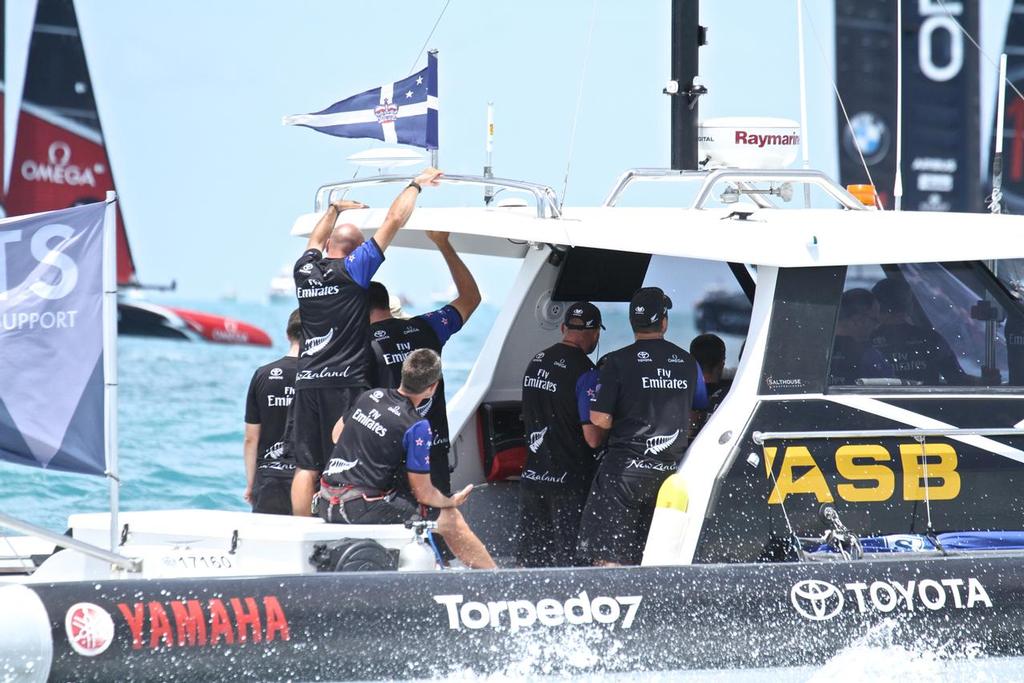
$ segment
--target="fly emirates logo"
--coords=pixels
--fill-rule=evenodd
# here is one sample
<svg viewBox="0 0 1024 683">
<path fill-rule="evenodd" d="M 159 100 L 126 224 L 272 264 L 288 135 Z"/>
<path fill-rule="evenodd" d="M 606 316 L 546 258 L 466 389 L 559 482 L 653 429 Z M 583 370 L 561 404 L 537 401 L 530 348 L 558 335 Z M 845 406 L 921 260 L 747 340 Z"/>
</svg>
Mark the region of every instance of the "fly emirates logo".
<svg viewBox="0 0 1024 683">
<path fill-rule="evenodd" d="M 642 377 L 642 389 L 661 389 L 684 390 L 688 389 L 688 380 L 676 378 L 672 378 L 672 371 L 661 368 L 656 368 L 656 377 Z"/>
</svg>

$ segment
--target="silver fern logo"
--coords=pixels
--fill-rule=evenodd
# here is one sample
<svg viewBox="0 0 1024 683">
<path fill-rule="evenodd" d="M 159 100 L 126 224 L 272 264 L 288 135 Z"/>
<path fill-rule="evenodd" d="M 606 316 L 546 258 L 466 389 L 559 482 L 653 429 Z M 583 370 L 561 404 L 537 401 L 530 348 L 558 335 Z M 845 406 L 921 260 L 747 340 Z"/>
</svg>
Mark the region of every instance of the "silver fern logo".
<svg viewBox="0 0 1024 683">
<path fill-rule="evenodd" d="M 680 434 L 680 430 L 676 430 L 673 434 L 667 435 L 650 437 L 646 441 L 646 446 L 645 455 L 657 455 L 669 449 L 675 442 Z"/>
<path fill-rule="evenodd" d="M 532 453 L 537 453 L 541 445 L 548 430 L 548 426 L 540 430 L 531 433 L 529 441 L 529 448 Z"/>
<path fill-rule="evenodd" d="M 313 337 L 305 340 L 305 349 L 302 354 L 304 356 L 309 356 L 314 355 L 323 349 L 333 338 L 334 328 L 331 328 L 327 334 L 317 337 Z"/>
</svg>

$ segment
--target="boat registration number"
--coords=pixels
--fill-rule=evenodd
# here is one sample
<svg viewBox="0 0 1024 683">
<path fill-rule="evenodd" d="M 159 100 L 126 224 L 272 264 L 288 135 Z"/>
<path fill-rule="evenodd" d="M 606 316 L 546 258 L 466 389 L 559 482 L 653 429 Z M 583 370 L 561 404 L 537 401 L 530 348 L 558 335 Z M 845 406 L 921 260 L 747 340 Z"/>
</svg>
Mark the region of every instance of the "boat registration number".
<svg viewBox="0 0 1024 683">
<path fill-rule="evenodd" d="M 165 556 L 164 560 L 164 564 L 177 569 L 196 570 L 220 570 L 231 569 L 233 566 L 232 560 L 227 554 L 181 554 L 172 556 Z"/>
</svg>

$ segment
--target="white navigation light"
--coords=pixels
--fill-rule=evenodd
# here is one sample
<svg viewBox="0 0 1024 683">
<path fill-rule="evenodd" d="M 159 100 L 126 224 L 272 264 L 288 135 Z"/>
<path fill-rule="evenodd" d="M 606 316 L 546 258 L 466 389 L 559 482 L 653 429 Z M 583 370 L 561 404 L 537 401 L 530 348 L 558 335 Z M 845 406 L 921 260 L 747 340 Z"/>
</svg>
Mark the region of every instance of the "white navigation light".
<svg viewBox="0 0 1024 683">
<path fill-rule="evenodd" d="M 382 169 L 414 165 L 424 163 L 424 157 L 417 151 L 405 148 L 374 148 L 351 155 L 346 159 L 355 165 Z"/>
<path fill-rule="evenodd" d="M 724 117 L 705 120 L 700 124 L 698 135 L 699 158 L 707 168 L 731 167 L 753 169 L 775 169 L 787 167 L 796 160 L 801 142 L 801 131 L 798 123 L 789 119 L 765 117 Z"/>
</svg>

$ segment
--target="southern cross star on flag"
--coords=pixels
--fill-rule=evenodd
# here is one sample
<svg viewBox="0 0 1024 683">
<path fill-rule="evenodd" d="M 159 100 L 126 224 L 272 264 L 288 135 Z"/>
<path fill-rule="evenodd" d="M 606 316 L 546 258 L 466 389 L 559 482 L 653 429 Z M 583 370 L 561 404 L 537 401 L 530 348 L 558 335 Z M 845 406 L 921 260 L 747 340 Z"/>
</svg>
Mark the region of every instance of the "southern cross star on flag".
<svg viewBox="0 0 1024 683">
<path fill-rule="evenodd" d="M 304 126 L 334 136 L 353 138 L 373 138 L 389 143 L 407 144 L 431 150 L 438 148 L 438 106 L 437 59 L 435 54 L 428 52 L 428 63 L 426 68 L 403 79 L 368 90 L 335 103 L 320 112 L 283 117 L 283 124 Z"/>
</svg>

